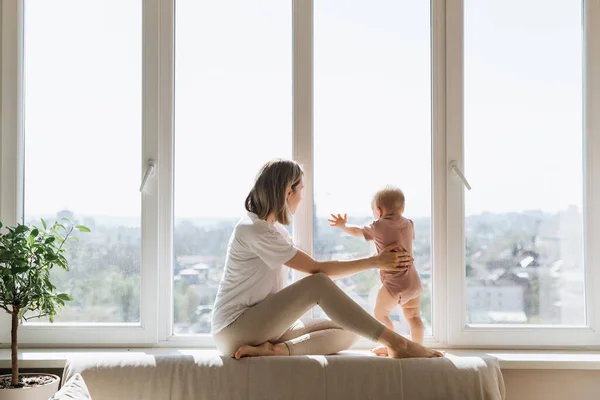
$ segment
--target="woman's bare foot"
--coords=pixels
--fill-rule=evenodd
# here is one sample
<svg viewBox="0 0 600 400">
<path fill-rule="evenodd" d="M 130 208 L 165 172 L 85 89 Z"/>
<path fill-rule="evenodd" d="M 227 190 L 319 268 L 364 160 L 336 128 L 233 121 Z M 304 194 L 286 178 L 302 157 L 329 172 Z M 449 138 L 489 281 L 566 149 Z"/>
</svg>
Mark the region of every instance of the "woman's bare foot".
<svg viewBox="0 0 600 400">
<path fill-rule="evenodd" d="M 265 342 L 258 346 L 254 346 L 246 345 L 241 346 L 232 357 L 238 359 L 238 360 L 244 357 L 261 356 L 270 356 L 285 355 L 289 355 L 289 351 L 287 347 L 284 343 L 273 344 L 269 342 Z"/>
<path fill-rule="evenodd" d="M 427 348 L 417 343 L 407 339 L 399 335 L 388 328 L 384 328 L 380 338 L 382 343 L 388 348 L 388 356 L 392 358 L 432 358 L 443 357 L 446 353 L 436 350 Z"/>
<path fill-rule="evenodd" d="M 383 356 L 387 357 L 388 355 L 388 350 L 386 346 L 382 345 L 381 345 L 369 350 L 373 353 L 378 356 Z"/>
<path fill-rule="evenodd" d="M 390 346 L 388 354 L 390 358 L 433 358 L 444 357 L 445 352 L 427 348 L 415 342 L 410 341 L 406 341 L 405 345 Z"/>
</svg>

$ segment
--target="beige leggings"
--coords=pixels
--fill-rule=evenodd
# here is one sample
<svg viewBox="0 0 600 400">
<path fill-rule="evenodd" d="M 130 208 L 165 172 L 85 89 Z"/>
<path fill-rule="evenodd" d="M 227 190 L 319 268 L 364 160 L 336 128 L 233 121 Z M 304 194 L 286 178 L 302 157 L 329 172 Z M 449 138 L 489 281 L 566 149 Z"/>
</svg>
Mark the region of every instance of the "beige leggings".
<svg viewBox="0 0 600 400">
<path fill-rule="evenodd" d="M 242 345 L 258 345 L 268 341 L 272 343 L 285 343 L 291 355 L 320 355 L 333 354 L 349 348 L 358 338 L 357 334 L 377 342 L 385 327 L 351 299 L 325 274 L 319 273 L 304 278 L 272 295 L 243 313 L 231 324 L 214 335 L 217 348 L 225 355 L 232 355 Z M 303 323 L 297 320 L 315 305 L 320 306 L 331 319 L 313 319 Z"/>
</svg>

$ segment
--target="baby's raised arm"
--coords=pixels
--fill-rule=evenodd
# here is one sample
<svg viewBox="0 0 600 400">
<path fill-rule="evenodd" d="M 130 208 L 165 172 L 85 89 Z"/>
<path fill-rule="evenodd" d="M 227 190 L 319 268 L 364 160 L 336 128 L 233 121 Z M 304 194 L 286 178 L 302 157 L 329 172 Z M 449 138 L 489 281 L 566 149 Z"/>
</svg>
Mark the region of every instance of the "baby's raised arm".
<svg viewBox="0 0 600 400">
<path fill-rule="evenodd" d="M 345 232 L 350 235 L 358 237 L 363 237 L 363 235 L 360 227 L 355 225 L 351 225 L 347 224 L 347 213 L 342 218 L 341 214 L 333 215 L 335 214 L 330 214 L 331 218 L 327 220 L 330 222 L 330 226 L 338 227 Z"/>
</svg>

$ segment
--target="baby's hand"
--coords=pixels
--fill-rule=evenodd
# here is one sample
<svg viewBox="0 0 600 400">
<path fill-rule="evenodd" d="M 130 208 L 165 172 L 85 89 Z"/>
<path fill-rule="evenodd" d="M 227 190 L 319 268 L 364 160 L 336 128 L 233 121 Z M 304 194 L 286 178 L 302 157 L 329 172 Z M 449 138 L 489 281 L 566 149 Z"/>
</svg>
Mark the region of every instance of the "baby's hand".
<svg viewBox="0 0 600 400">
<path fill-rule="evenodd" d="M 337 216 L 333 214 L 330 214 L 332 218 L 328 219 L 329 223 L 330 221 L 330 226 L 333 226 L 342 228 L 346 226 L 347 220 L 347 214 L 345 214 L 342 218 L 341 214 L 337 214 Z"/>
</svg>

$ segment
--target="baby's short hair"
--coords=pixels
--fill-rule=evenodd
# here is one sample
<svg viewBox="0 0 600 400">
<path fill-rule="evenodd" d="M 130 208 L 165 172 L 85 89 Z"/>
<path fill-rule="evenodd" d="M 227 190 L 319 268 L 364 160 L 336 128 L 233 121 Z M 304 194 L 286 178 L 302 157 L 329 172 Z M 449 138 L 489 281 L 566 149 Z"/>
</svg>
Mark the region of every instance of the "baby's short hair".
<svg viewBox="0 0 600 400">
<path fill-rule="evenodd" d="M 405 197 L 403 192 L 400 188 L 393 186 L 387 186 L 375 193 L 373 200 L 375 206 L 379 207 L 383 209 L 387 212 L 400 212 L 404 209 L 405 203 Z"/>
</svg>

